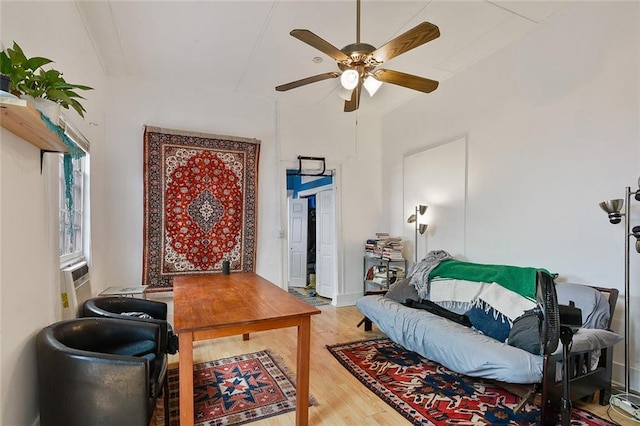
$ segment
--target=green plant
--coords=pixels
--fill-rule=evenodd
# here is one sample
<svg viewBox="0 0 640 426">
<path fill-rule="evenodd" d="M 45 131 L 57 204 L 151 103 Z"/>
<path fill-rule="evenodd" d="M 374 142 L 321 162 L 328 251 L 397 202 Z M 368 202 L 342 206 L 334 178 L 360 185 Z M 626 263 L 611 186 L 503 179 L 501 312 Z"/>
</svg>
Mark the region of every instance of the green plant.
<svg viewBox="0 0 640 426">
<path fill-rule="evenodd" d="M 27 58 L 20 46 L 14 41 L 13 48 L 9 48 L 4 51 L 0 52 L 0 73 L 10 77 L 11 81 L 10 86 L 10 91 L 14 94 L 18 95 L 22 93 L 20 87 L 24 81 L 30 79 L 36 70 L 44 65 L 52 62 L 50 59 L 42 57 Z"/>
<path fill-rule="evenodd" d="M 77 93 L 77 90 L 93 90 L 89 86 L 67 83 L 63 77 L 61 72 L 55 69 L 45 70 L 43 66 L 54 62 L 48 58 L 38 57 L 27 58 L 21 47 L 14 41 L 12 48 L 8 48 L 0 53 L 0 73 L 11 77 L 10 90 L 15 95 L 23 94 L 38 98 L 48 99 L 59 104 L 66 109 L 72 107 L 83 118 L 86 111 L 78 99 L 86 99 Z"/>
</svg>

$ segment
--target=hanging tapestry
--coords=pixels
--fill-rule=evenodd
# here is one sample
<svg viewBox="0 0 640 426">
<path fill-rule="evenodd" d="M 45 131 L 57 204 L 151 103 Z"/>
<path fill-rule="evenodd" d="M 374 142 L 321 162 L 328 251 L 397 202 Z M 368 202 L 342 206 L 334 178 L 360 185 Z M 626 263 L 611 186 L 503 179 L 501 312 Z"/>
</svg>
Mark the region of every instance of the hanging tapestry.
<svg viewBox="0 0 640 426">
<path fill-rule="evenodd" d="M 222 272 L 222 261 L 229 261 L 231 272 L 253 272 L 255 267 L 257 211 L 257 183 L 260 140 L 195 133 L 146 126 L 144 136 L 144 219 L 143 284 L 151 287 L 172 288 L 172 278 L 177 275 L 215 273 Z"/>
</svg>

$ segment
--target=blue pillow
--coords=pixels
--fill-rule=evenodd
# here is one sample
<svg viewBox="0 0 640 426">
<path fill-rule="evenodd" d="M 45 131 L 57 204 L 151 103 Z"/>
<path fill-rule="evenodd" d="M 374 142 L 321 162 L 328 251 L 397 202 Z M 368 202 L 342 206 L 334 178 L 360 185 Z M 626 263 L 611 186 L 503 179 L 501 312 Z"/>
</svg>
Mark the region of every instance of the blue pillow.
<svg viewBox="0 0 640 426">
<path fill-rule="evenodd" d="M 478 301 L 465 313 L 471 322 L 474 328 L 482 333 L 499 341 L 505 342 L 509 336 L 511 325 L 508 319 L 502 314 L 484 302 Z"/>
</svg>

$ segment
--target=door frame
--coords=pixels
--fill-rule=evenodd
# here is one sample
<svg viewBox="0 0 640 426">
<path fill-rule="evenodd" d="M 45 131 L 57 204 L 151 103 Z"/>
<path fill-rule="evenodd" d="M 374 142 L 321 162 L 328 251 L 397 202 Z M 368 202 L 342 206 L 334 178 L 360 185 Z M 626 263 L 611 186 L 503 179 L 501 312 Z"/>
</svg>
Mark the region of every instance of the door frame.
<svg viewBox="0 0 640 426">
<path fill-rule="evenodd" d="M 341 164 L 326 161 L 326 170 L 333 172 L 333 186 L 335 191 L 336 203 L 335 201 L 336 253 L 335 267 L 337 280 L 334 287 L 334 297 L 331 304 L 337 307 L 337 302 L 338 296 L 345 293 L 344 276 L 344 246 L 342 238 L 342 216 L 341 185 Z M 290 159 L 288 160 L 280 160 L 280 166 L 279 170 L 280 180 L 280 228 L 283 234 L 281 240 L 282 244 L 281 251 L 282 264 L 281 275 L 283 278 L 283 289 L 288 290 L 288 220 L 287 197 L 287 186 L 286 177 L 287 169 L 298 169 L 298 159 Z"/>
</svg>

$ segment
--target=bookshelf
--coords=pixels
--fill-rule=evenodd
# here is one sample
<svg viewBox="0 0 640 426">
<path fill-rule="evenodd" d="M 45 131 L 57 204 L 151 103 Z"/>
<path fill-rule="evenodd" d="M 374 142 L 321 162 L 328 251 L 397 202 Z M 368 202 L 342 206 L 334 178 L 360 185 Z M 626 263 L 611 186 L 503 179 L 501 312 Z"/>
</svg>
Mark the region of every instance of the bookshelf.
<svg viewBox="0 0 640 426">
<path fill-rule="evenodd" d="M 365 252 L 363 258 L 363 294 L 387 290 L 391 284 L 398 280 L 403 279 L 406 273 L 407 263 L 402 254 L 403 243 L 401 237 L 394 237 L 384 233 L 377 233 L 375 238 L 368 239 L 365 244 Z"/>
<path fill-rule="evenodd" d="M 404 278 L 406 269 L 406 260 L 392 260 L 373 257 L 365 255 L 363 265 L 364 278 L 363 283 L 363 292 L 365 295 L 372 291 L 387 290 L 396 280 Z"/>
</svg>

